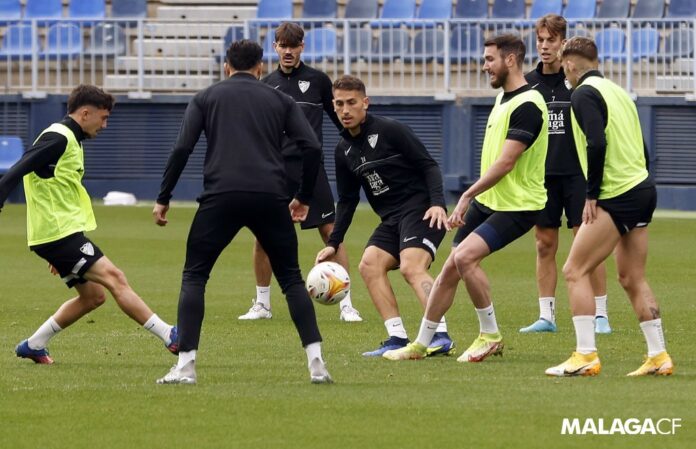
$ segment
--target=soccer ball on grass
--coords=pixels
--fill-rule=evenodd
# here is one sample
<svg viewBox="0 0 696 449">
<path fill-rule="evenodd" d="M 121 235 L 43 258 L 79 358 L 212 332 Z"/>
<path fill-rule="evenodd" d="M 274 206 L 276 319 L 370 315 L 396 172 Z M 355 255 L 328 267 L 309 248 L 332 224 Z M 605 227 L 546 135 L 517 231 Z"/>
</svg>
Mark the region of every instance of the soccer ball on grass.
<svg viewBox="0 0 696 449">
<path fill-rule="evenodd" d="M 322 262 L 312 268 L 307 277 L 306 287 L 310 297 L 315 301 L 324 305 L 330 305 L 339 303 L 350 292 L 350 279 L 346 270 L 340 264 L 333 262 Z"/>
</svg>

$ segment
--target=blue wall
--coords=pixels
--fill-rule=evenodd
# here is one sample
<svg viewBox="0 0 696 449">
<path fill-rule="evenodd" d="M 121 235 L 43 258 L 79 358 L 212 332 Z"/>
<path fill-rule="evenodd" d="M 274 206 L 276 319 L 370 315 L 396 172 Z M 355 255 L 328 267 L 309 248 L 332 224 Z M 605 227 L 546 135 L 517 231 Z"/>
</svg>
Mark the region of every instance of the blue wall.
<svg viewBox="0 0 696 449">
<path fill-rule="evenodd" d="M 162 173 L 170 150 L 175 140 L 189 96 L 161 96 L 146 100 L 135 100 L 119 97 L 108 126 L 97 139 L 85 142 L 85 184 L 93 197 L 100 198 L 113 189 L 131 192 L 143 201 L 156 198 Z M 392 117 L 410 125 L 443 168 L 444 183 L 450 201 L 454 201 L 460 191 L 478 177 L 480 149 L 487 116 L 494 98 L 463 98 L 454 102 L 422 97 L 374 97 L 372 101 L 371 112 Z M 696 141 L 696 104 L 674 97 L 638 98 L 637 104 L 645 138 L 651 152 L 651 169 L 659 184 L 659 208 L 696 210 L 696 153 L 692 144 Z M 48 125 L 65 115 L 65 96 L 53 96 L 40 100 L 25 100 L 18 96 L 0 96 L 0 133 L 20 136 L 26 145 Z M 205 135 L 201 137 L 174 193 L 174 200 L 193 200 L 201 190 L 202 182 L 201 176 L 205 151 Z M 330 179 L 334 178 L 333 149 L 338 139 L 337 130 L 327 118 L 324 125 L 324 148 L 327 171 Z"/>
</svg>

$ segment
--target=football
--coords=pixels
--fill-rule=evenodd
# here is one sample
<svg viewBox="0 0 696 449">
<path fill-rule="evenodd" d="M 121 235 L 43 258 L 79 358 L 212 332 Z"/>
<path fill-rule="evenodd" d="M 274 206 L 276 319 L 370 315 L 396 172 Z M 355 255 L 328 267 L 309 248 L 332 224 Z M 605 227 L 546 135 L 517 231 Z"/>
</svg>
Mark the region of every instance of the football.
<svg viewBox="0 0 696 449">
<path fill-rule="evenodd" d="M 307 277 L 306 287 L 310 297 L 315 301 L 321 304 L 326 305 L 338 304 L 350 291 L 350 279 L 346 270 L 340 264 L 333 262 L 322 262 L 312 268 Z"/>
</svg>

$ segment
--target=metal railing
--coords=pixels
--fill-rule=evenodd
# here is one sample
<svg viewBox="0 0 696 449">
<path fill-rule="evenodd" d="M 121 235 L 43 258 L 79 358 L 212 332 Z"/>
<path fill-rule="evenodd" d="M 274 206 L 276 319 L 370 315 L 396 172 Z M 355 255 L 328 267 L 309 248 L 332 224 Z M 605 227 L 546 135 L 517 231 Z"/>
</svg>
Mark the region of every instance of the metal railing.
<svg viewBox="0 0 696 449">
<path fill-rule="evenodd" d="M 277 58 L 272 46 L 274 29 L 281 20 L 226 22 L 198 22 L 175 20 L 107 20 L 98 22 L 65 19 L 10 23 L 3 28 L 0 52 L 0 79 L 5 93 L 20 93 L 31 98 L 53 93 L 67 93 L 76 83 L 90 83 L 104 86 L 113 92 L 126 92 L 137 97 L 146 97 L 152 93 L 184 93 L 197 91 L 223 78 L 222 64 L 226 45 L 232 40 L 243 37 L 254 39 L 265 49 L 266 69 L 269 73 L 276 68 Z M 335 78 L 345 72 L 362 77 L 372 95 L 420 95 L 452 97 L 456 95 L 493 95 L 486 76 L 481 70 L 484 39 L 505 31 L 518 34 L 527 45 L 526 70 L 533 69 L 536 58 L 534 21 L 470 20 L 428 21 L 418 20 L 301 20 L 306 31 L 304 61 Z M 600 52 L 600 70 L 630 92 L 639 95 L 667 94 L 672 95 L 696 94 L 696 57 L 696 20 L 657 19 L 649 20 L 584 20 L 571 23 L 568 36 L 583 35 L 596 39 Z"/>
</svg>

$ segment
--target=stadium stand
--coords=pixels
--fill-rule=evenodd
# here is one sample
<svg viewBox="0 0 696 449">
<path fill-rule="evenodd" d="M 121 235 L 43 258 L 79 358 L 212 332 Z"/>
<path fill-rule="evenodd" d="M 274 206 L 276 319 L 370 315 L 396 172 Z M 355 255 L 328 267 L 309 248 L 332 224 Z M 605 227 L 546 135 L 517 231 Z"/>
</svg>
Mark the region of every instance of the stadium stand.
<svg viewBox="0 0 696 449">
<path fill-rule="evenodd" d="M 667 9 L 667 13 L 666 17 L 671 18 L 696 18 L 696 0 L 670 0 Z"/>
<path fill-rule="evenodd" d="M 337 4 L 335 1 L 317 0 L 303 0 L 302 18 L 307 19 L 332 19 L 337 17 Z"/>
<path fill-rule="evenodd" d="M 626 59 L 625 46 L 626 37 L 622 29 L 616 28 L 609 28 L 598 31 L 594 36 L 597 47 L 600 61 L 611 60 L 615 62 L 619 62 Z"/>
<path fill-rule="evenodd" d="M 678 58 L 687 58 L 694 57 L 694 31 L 691 29 L 674 29 L 670 35 L 668 35 L 665 41 L 665 49 L 664 54 L 668 62 Z"/>
<path fill-rule="evenodd" d="M 104 0 L 70 0 L 68 12 L 68 17 L 73 19 L 86 20 L 85 24 L 91 24 L 91 20 L 97 21 L 105 19 L 106 13 L 106 5 Z"/>
<path fill-rule="evenodd" d="M 380 20 L 371 21 L 372 28 L 385 27 L 394 27 L 399 26 L 393 21 L 396 19 L 414 19 L 416 12 L 416 0 L 385 0 L 385 1 L 380 14 Z"/>
<path fill-rule="evenodd" d="M 483 30 L 477 25 L 463 24 L 453 25 L 451 32 L 450 44 L 450 59 L 453 64 L 466 64 L 470 62 L 479 60 L 483 52 L 483 44 L 485 41 Z M 443 58 L 439 58 L 439 62 L 444 62 Z"/>
<path fill-rule="evenodd" d="M 664 17 L 665 9 L 665 4 L 664 0 L 637 0 L 635 6 L 631 15 L 632 18 L 643 18 L 658 19 Z"/>
<path fill-rule="evenodd" d="M 416 18 L 426 20 L 446 20 L 452 18 L 452 4 L 451 0 L 422 0 L 417 12 Z"/>
<path fill-rule="evenodd" d="M 659 32 L 654 28 L 650 27 L 647 27 L 632 31 L 631 37 L 633 61 L 636 62 L 643 59 L 654 60 L 658 55 L 660 40 Z"/>
<path fill-rule="evenodd" d="M 41 24 L 46 24 L 54 22 L 49 19 L 59 19 L 63 17 L 62 0 L 26 0 L 23 18 L 27 20 L 35 19 L 40 21 Z"/>
<path fill-rule="evenodd" d="M 303 59 L 307 61 L 311 64 L 322 61 L 324 58 L 336 56 L 337 50 L 337 42 L 335 29 L 331 28 L 314 28 L 307 32 L 304 39 L 305 45 L 303 55 Z"/>
<path fill-rule="evenodd" d="M 374 51 L 371 57 L 372 62 L 388 62 L 401 58 L 409 52 L 411 47 L 410 36 L 408 32 L 402 29 L 393 28 L 391 29 L 385 29 L 380 32 L 378 36 Z"/>
<path fill-rule="evenodd" d="M 17 21 L 21 19 L 21 4 L 19 0 L 0 0 L 0 26 L 3 26 L 11 22 Z"/>
<path fill-rule="evenodd" d="M 44 58 L 74 58 L 80 55 L 83 49 L 82 36 L 80 28 L 76 24 L 62 22 L 50 26 L 47 33 L 45 48 L 39 53 L 39 57 Z"/>
<path fill-rule="evenodd" d="M 525 17 L 525 0 L 494 0 L 491 17 L 497 19 L 521 19 Z"/>
<path fill-rule="evenodd" d="M 116 18 L 143 18 L 147 17 L 147 0 L 111 0 L 111 17 Z"/>
<path fill-rule="evenodd" d="M 479 19 L 488 18 L 489 14 L 489 5 L 488 0 L 457 0 L 454 16 L 455 18 L 470 19 Z"/>
<path fill-rule="evenodd" d="M 21 159 L 23 152 L 23 144 L 21 138 L 14 136 L 1 135 L 0 138 L 0 176 L 6 173 L 11 166 Z"/>
<path fill-rule="evenodd" d="M 379 8 L 378 0 L 349 0 L 345 7 L 344 14 L 344 18 L 348 19 L 367 18 L 372 19 L 377 17 Z"/>
<path fill-rule="evenodd" d="M 625 18 L 628 17 L 631 4 L 631 0 L 613 0 L 609 1 L 603 1 L 600 5 L 597 11 L 596 18 L 603 19 Z"/>
<path fill-rule="evenodd" d="M 570 21 L 576 19 L 590 19 L 595 17 L 596 11 L 596 0 L 569 0 L 563 11 L 563 16 Z"/>
<path fill-rule="evenodd" d="M 98 23 L 93 29 L 90 36 L 84 51 L 85 56 L 110 57 L 125 55 L 126 53 L 127 38 L 123 27 L 115 23 Z"/>
<path fill-rule="evenodd" d="M 32 40 L 34 36 L 32 26 L 27 23 L 10 24 L 6 29 L 0 50 L 0 59 L 31 59 L 32 55 Z M 37 36 L 36 48 L 39 48 L 38 38 Z"/>
<path fill-rule="evenodd" d="M 264 61 L 269 62 L 269 61 L 273 64 L 278 62 L 279 58 L 276 52 L 273 47 L 274 37 L 272 33 L 267 33 L 263 40 L 262 47 L 264 51 Z"/>
<path fill-rule="evenodd" d="M 534 0 L 531 6 L 528 18 L 531 19 L 537 19 L 547 14 L 552 13 L 561 15 L 563 4 L 563 0 Z"/>
<path fill-rule="evenodd" d="M 372 31 L 370 30 L 359 28 L 350 28 L 348 32 L 348 56 L 351 61 L 356 61 L 361 58 L 365 58 L 373 52 L 373 42 Z M 344 56 L 346 40 L 345 37 L 339 40 L 339 50 L 337 56 L 337 60 L 343 60 Z"/>
<path fill-rule="evenodd" d="M 445 45 L 445 36 L 443 31 L 438 29 L 425 29 L 418 32 L 415 36 L 410 50 L 404 58 L 404 62 L 429 63 L 437 58 L 441 58 L 444 53 Z"/>
<path fill-rule="evenodd" d="M 288 19 L 293 17 L 293 7 L 292 0 L 259 0 L 257 10 L 256 18 L 263 21 L 263 26 L 274 27 L 276 26 L 281 22 L 277 20 L 271 22 L 267 19 Z"/>
</svg>

